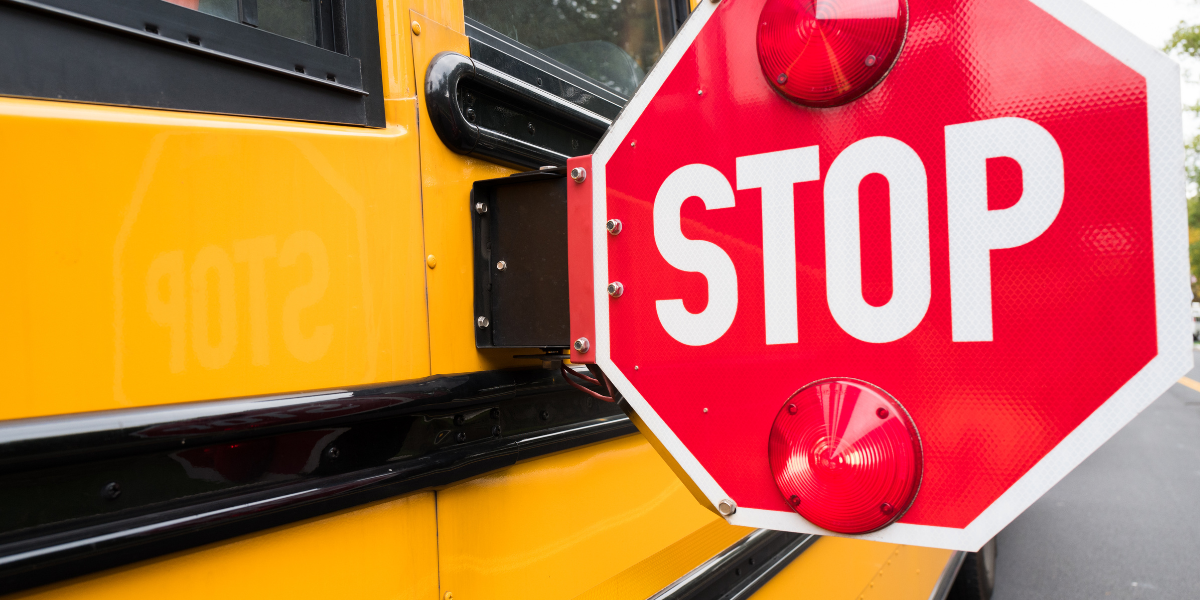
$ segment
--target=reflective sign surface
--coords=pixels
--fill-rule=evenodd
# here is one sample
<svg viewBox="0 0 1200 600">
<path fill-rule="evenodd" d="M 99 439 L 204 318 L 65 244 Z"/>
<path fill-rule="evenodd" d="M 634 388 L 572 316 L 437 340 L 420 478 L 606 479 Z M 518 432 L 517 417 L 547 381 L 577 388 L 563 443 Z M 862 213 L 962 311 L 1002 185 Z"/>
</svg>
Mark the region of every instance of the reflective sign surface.
<svg viewBox="0 0 1200 600">
<path fill-rule="evenodd" d="M 1186 330 L 1186 258 L 1176 68 L 1169 60 L 1078 2 L 1019 0 L 910 0 L 908 40 L 889 76 L 854 103 L 831 109 L 802 108 L 775 92 L 757 64 L 755 28 L 764 0 L 735 0 L 700 9 L 597 151 L 598 219 L 619 218 L 625 225 L 621 236 L 600 236 L 598 280 L 623 282 L 620 299 L 597 293 L 598 326 L 610 336 L 597 355 L 664 443 L 715 504 L 721 494 L 737 502 L 733 523 L 820 532 L 794 514 L 774 484 L 766 455 L 770 425 L 791 393 L 827 376 L 858 378 L 887 390 L 907 409 L 921 434 L 926 466 L 920 491 L 900 521 L 872 536 L 975 550 L 1191 366 Z"/>
</svg>

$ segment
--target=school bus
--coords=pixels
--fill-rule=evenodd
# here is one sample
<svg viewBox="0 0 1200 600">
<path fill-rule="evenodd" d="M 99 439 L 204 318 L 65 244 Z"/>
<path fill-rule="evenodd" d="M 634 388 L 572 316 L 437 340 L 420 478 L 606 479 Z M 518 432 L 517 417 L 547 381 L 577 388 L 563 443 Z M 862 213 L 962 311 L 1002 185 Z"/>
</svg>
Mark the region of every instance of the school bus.
<svg viewBox="0 0 1200 600">
<path fill-rule="evenodd" d="M 22 598 L 343 598 L 434 599 L 931 598 L 989 596 L 994 573 L 994 544 L 978 554 L 736 528 L 696 501 L 638 426 L 638 417 L 599 389 L 564 380 L 560 285 L 562 243 L 553 220 L 566 157 L 589 153 L 693 7 L 678 0 L 0 0 L 0 169 L 3 173 L 3 373 L 7 388 L 0 406 L 0 592 Z M 488 304 L 492 266 L 480 228 L 503 215 L 514 267 L 539 269 L 525 293 Z M 541 186 L 544 200 L 519 209 L 524 186 Z"/>
</svg>

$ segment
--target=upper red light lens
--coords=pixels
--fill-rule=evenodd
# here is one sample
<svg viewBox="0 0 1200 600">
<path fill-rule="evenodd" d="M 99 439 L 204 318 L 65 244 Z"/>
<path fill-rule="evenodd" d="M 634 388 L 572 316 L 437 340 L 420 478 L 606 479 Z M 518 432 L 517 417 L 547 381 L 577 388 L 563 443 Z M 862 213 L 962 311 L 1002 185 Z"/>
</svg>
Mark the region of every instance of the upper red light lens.
<svg viewBox="0 0 1200 600">
<path fill-rule="evenodd" d="M 884 78 L 893 66 L 904 44 L 908 22 L 907 0 L 768 0 L 760 14 L 757 41 L 758 56 L 765 76 L 778 91 L 802 105 L 813 107 L 830 107 L 844 104 L 868 92 Z"/>
<path fill-rule="evenodd" d="M 769 460 L 776 484 L 789 506 L 815 525 L 831 531 L 854 534 L 872 531 L 892 523 L 908 509 L 916 495 L 921 480 L 923 459 L 919 435 L 909 415 L 895 399 L 877 387 L 862 381 L 847 379 L 825 379 L 805 386 L 791 396 L 775 418 L 769 437 Z"/>
</svg>

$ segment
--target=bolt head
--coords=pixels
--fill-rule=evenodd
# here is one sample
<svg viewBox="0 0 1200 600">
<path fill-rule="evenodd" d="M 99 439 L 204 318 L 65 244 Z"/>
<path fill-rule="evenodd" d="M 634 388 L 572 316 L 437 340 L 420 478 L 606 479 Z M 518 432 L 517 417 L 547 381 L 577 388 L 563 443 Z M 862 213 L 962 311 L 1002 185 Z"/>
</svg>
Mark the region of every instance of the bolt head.
<svg viewBox="0 0 1200 600">
<path fill-rule="evenodd" d="M 733 515 L 737 509 L 736 503 L 730 499 L 724 499 L 718 503 L 717 509 L 720 514 L 727 517 Z"/>
<path fill-rule="evenodd" d="M 485 316 L 479 316 L 477 319 L 477 326 L 480 328 L 487 328 L 490 324 L 490 320 Z"/>
<path fill-rule="evenodd" d="M 121 486 L 116 482 L 111 482 L 102 487 L 102 496 L 106 499 L 113 500 L 119 497 L 121 493 Z"/>
<path fill-rule="evenodd" d="M 612 219 L 607 221 L 605 226 L 608 233 L 614 236 L 619 234 L 622 230 L 622 222 L 618 219 Z"/>
<path fill-rule="evenodd" d="M 330 446 L 326 452 L 329 458 L 336 459 L 340 457 L 340 450 L 335 446 Z"/>
<path fill-rule="evenodd" d="M 868 55 L 864 60 L 865 66 L 871 67 L 875 65 L 877 61 L 876 56 L 872 55 Z"/>
<path fill-rule="evenodd" d="M 607 293 L 613 298 L 620 298 L 623 294 L 623 286 L 621 282 L 611 282 L 607 287 Z"/>
<path fill-rule="evenodd" d="M 506 271 L 507 267 L 507 265 L 505 261 L 501 260 L 496 263 L 496 269 L 500 271 Z"/>
<path fill-rule="evenodd" d="M 475 211 L 479 214 L 486 214 L 488 211 L 488 205 L 484 202 L 476 202 L 475 207 Z"/>
<path fill-rule="evenodd" d="M 582 353 L 587 353 L 590 348 L 590 341 L 585 337 L 581 337 L 574 341 L 573 347 L 577 352 Z"/>
<path fill-rule="evenodd" d="M 581 167 L 573 167 L 570 172 L 570 177 L 577 183 L 581 183 L 585 181 L 587 176 L 586 168 Z"/>
</svg>

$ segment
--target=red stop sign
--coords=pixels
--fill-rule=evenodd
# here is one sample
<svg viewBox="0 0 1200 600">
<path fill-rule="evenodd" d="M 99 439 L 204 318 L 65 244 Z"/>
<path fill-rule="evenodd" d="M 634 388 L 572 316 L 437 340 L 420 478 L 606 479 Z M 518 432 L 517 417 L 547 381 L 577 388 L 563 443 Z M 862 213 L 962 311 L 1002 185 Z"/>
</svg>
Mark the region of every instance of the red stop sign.
<svg viewBox="0 0 1200 600">
<path fill-rule="evenodd" d="M 863 537 L 895 542 L 973 550 L 982 545 L 1187 371 L 1192 365 L 1178 73 L 1175 63 L 1077 0 L 908 0 L 908 38 L 889 75 L 864 96 L 836 108 L 806 108 L 784 98 L 760 68 L 755 36 L 765 0 L 703 1 L 592 156 L 572 161 L 590 172 L 572 193 L 591 193 L 592 285 L 585 300 L 595 328 L 573 317 L 573 332 L 590 336 L 590 349 L 575 358 L 597 362 L 707 499 L 738 525 L 827 534 L 792 508 L 801 499 L 781 493 L 768 458 L 768 438 L 791 395 L 811 382 L 833 377 L 858 379 L 886 392 L 906 411 L 919 434 L 920 488 L 899 520 Z M 609 219 L 620 220 L 619 235 L 602 234 Z M 619 298 L 604 292 L 610 282 L 622 283 Z"/>
</svg>

